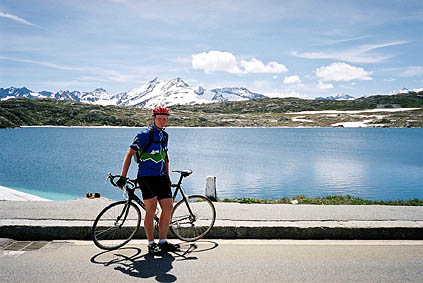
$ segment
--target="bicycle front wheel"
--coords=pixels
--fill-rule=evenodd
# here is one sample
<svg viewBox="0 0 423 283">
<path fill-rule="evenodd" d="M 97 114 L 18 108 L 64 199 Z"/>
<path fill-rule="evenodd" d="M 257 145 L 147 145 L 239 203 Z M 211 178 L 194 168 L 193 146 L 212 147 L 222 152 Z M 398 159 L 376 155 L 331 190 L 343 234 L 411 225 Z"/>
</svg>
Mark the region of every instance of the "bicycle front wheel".
<svg viewBox="0 0 423 283">
<path fill-rule="evenodd" d="M 187 199 L 183 199 L 176 204 L 173 210 L 170 226 L 171 232 L 179 239 L 185 241 L 195 241 L 202 238 L 210 231 L 214 224 L 216 216 L 215 208 L 212 202 L 206 197 L 199 195 L 190 195 Z"/>
<path fill-rule="evenodd" d="M 91 233 L 92 234 L 92 238 L 96 246 L 102 249 L 109 250 L 117 249 L 128 243 L 133 237 L 139 229 L 141 218 L 141 213 L 139 208 L 132 202 L 124 201 L 120 201 L 111 204 L 102 210 L 94 222 Z"/>
</svg>

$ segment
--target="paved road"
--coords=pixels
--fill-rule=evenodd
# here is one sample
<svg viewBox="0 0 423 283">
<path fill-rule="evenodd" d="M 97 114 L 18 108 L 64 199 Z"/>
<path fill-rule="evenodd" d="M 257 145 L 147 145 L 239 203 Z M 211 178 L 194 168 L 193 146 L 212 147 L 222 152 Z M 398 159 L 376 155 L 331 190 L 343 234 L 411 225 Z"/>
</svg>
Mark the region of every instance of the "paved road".
<svg viewBox="0 0 423 283">
<path fill-rule="evenodd" d="M 101 251 L 88 241 L 48 242 L 44 247 L 31 246 L 36 250 L 24 251 L 17 246 L 16 251 L 7 250 L 7 243 L 0 241 L 3 248 L 0 252 L 1 282 L 133 282 L 140 279 L 144 282 L 320 282 L 421 282 L 423 275 L 423 241 L 316 241 L 272 240 L 214 240 L 183 244 L 182 252 L 153 257 L 146 253 L 145 239 L 130 242 L 127 247 L 116 251 Z"/>
</svg>

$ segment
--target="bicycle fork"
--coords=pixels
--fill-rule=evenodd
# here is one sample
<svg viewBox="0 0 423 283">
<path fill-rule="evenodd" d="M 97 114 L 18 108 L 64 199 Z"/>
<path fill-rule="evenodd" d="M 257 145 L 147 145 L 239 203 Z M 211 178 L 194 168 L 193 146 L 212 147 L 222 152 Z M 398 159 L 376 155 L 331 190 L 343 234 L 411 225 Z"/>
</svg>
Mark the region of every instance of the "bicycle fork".
<svg viewBox="0 0 423 283">
<path fill-rule="evenodd" d="M 125 206 L 121 213 L 117 218 L 114 224 L 114 226 L 118 226 L 120 230 L 121 229 L 127 218 L 129 213 L 130 207 L 130 201 L 128 201 L 125 205 Z M 120 224 L 119 226 L 118 224 L 122 217 L 124 217 Z"/>
</svg>

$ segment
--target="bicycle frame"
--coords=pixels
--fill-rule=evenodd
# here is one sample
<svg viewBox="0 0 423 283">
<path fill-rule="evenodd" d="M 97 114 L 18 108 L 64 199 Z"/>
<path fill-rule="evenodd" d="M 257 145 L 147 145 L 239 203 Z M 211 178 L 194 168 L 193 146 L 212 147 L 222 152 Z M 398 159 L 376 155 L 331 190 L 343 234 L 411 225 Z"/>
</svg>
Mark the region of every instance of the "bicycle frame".
<svg viewBox="0 0 423 283">
<path fill-rule="evenodd" d="M 125 189 L 128 194 L 128 202 L 135 201 L 139 206 L 145 210 L 146 210 L 146 208 L 144 202 L 135 194 L 135 190 L 140 188 L 137 181 L 135 180 L 128 180 L 130 181 L 130 185 L 134 187 L 131 188 L 127 185 L 126 184 Z M 194 215 L 188 203 L 187 199 L 188 199 L 187 195 L 183 189 L 181 185 L 182 181 L 185 176 L 184 174 L 181 174 L 177 184 L 171 184 L 171 188 L 175 188 L 172 198 L 174 202 L 178 194 L 179 191 L 183 199 L 186 204 L 187 204 L 187 208 L 191 216 L 193 216 Z M 125 212 L 125 217 L 123 221 L 124 223 L 125 221 L 129 210 L 129 206 L 128 205 L 128 209 L 124 209 L 127 211 L 123 211 L 122 214 Z M 158 223 L 159 222 L 159 218 L 156 214 L 153 219 Z M 119 221 L 122 215 L 121 215 L 118 219 Z"/>
</svg>

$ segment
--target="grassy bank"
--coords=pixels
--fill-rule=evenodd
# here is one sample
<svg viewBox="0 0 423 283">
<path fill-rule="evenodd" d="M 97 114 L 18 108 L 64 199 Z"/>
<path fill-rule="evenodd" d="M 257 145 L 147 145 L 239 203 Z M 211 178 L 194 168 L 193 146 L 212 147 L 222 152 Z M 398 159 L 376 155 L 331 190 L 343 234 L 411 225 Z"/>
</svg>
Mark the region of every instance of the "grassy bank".
<svg viewBox="0 0 423 283">
<path fill-rule="evenodd" d="M 248 198 L 226 199 L 222 200 L 218 199 L 219 202 L 229 202 L 233 203 L 254 204 L 302 204 L 325 205 L 379 205 L 402 206 L 423 206 L 423 199 L 398 200 L 392 201 L 381 201 L 367 200 L 355 197 L 349 196 L 330 196 L 318 198 L 309 198 L 302 195 L 297 196 L 292 198 L 285 198 L 268 200 L 264 199 Z"/>
</svg>

